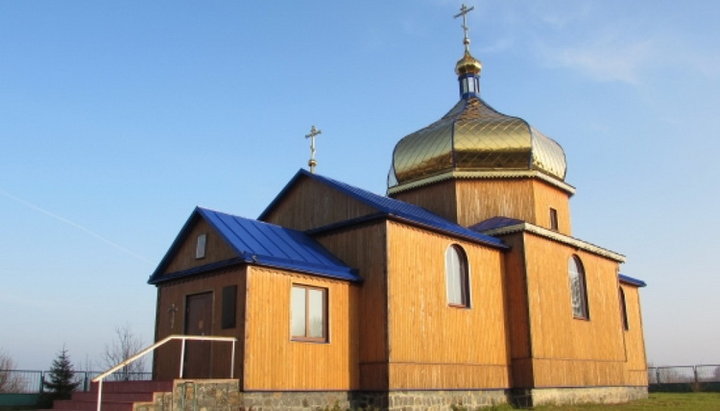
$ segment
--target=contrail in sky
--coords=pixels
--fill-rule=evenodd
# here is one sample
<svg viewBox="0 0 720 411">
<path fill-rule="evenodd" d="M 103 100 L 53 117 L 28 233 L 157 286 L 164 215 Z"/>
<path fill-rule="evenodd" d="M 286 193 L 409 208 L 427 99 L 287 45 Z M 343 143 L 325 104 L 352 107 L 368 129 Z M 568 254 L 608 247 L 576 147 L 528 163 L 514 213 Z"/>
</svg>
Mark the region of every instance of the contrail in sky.
<svg viewBox="0 0 720 411">
<path fill-rule="evenodd" d="M 30 202 L 15 196 L 0 188 L 0 194 L 1 194 L 15 201 L 24 205 L 29 208 L 46 215 L 52 218 L 67 224 L 82 231 L 91 236 L 109 245 L 134 257 L 139 260 L 150 263 L 148 259 L 117 243 L 112 241 L 93 231 L 80 224 L 56 214 Z"/>
</svg>

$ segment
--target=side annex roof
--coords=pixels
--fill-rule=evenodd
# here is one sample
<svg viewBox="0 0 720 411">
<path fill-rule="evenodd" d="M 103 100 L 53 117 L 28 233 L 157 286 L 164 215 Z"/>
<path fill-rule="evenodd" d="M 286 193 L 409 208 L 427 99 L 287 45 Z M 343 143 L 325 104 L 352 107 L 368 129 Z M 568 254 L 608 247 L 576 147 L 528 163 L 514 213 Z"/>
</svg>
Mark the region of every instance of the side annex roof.
<svg viewBox="0 0 720 411">
<path fill-rule="evenodd" d="M 618 276 L 620 282 L 637 287 L 641 288 L 647 286 L 646 282 L 623 274 L 619 274 Z"/>
<path fill-rule="evenodd" d="M 380 214 L 428 228 L 498 248 L 508 248 L 501 239 L 474 231 L 449 221 L 419 206 L 384 196 L 378 195 L 351 185 L 300 169 L 262 213 L 257 220 L 264 220 L 292 187 L 297 183 L 300 178 L 306 177 L 315 180 L 331 187 L 377 210 Z"/>
<path fill-rule="evenodd" d="M 291 270 L 326 277 L 357 282 L 362 281 L 356 270 L 346 265 L 312 238 L 301 232 L 264 222 L 245 218 L 203 208 L 196 207 L 162 260 L 148 280 L 149 284 L 157 284 L 161 282 L 209 271 L 224 266 L 242 263 Z M 226 242 L 237 254 L 235 258 L 173 273 L 163 274 L 169 264 L 195 222 L 200 218 L 204 219 Z"/>
</svg>

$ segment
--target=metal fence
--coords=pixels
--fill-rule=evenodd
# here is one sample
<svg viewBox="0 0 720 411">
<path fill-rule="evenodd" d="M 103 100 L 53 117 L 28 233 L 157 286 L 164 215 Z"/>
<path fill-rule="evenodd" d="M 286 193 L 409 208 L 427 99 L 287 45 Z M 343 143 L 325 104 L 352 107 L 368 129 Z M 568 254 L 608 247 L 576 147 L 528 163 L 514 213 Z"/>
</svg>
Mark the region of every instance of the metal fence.
<svg viewBox="0 0 720 411">
<path fill-rule="evenodd" d="M 702 365 L 674 366 L 648 367 L 648 376 L 649 384 L 663 384 L 688 383 L 692 384 L 716 382 L 720 382 L 720 364 L 704 364 Z"/>
<path fill-rule="evenodd" d="M 703 365 L 671 366 L 648 367 L 648 381 L 650 385 L 669 384 L 687 384 L 720 383 L 720 364 L 701 364 Z M 25 370 L 0 370 L 0 393 L 38 393 L 43 391 L 43 383 L 49 376 L 49 371 Z M 152 372 L 137 372 L 133 373 L 120 371 L 108 377 L 107 381 L 152 380 Z M 75 381 L 79 383 L 78 391 L 89 391 L 90 383 L 93 378 L 101 373 L 101 371 L 75 371 Z"/>
<path fill-rule="evenodd" d="M 24 370 L 0 370 L 0 393 L 38 393 L 43 392 L 43 382 L 49 378 L 50 371 Z M 91 380 L 96 376 L 102 373 L 102 371 L 74 371 L 74 381 L 78 383 L 78 391 L 89 391 Z M 120 371 L 108 377 L 108 381 L 148 380 L 152 380 L 152 373 L 148 372 L 126 372 Z"/>
</svg>

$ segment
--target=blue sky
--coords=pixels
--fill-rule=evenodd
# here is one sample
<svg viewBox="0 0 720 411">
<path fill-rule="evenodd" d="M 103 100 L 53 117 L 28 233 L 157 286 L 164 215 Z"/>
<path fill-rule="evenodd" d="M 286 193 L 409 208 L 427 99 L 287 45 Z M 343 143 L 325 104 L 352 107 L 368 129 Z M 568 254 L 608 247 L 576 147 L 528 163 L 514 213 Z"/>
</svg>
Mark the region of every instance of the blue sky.
<svg viewBox="0 0 720 411">
<path fill-rule="evenodd" d="M 149 345 L 153 337 L 155 289 L 145 282 L 196 205 L 255 218 L 299 168 L 306 165 L 309 152 L 305 135 L 313 123 L 324 131 L 318 139 L 318 173 L 383 194 L 393 146 L 402 137 L 440 118 L 458 99 L 453 66 L 463 51 L 457 1 L 329 2 L 192 1 L 0 1 L 0 319 L 0 346 L 21 368 L 47 368 L 64 343 L 78 368 L 97 364 L 116 327 L 127 325 Z M 521 117 L 565 147 L 569 165 L 567 181 L 578 189 L 571 202 L 574 236 L 628 255 L 622 272 L 647 281 L 642 299 L 648 358 L 654 365 L 720 362 L 719 281 L 714 257 L 720 248 L 718 210 L 720 73 L 720 6 L 714 1 L 551 1 L 489 0 L 475 3 L 469 18 L 473 54 L 483 61 L 482 98 L 501 112 Z"/>
</svg>

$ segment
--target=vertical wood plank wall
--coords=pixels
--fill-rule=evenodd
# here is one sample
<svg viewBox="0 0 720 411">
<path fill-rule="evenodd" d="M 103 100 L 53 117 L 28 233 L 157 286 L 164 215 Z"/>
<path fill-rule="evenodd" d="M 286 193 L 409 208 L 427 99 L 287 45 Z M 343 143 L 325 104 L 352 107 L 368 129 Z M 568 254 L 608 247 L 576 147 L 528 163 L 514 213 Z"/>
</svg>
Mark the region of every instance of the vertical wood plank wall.
<svg viewBox="0 0 720 411">
<path fill-rule="evenodd" d="M 453 222 L 457 222 L 458 218 L 457 211 L 455 183 L 451 180 L 448 180 L 420 187 L 394 194 L 390 197 L 409 203 L 421 206 L 446 219 Z"/>
<path fill-rule="evenodd" d="M 358 388 L 357 349 L 358 340 L 356 312 L 351 308 L 356 305 L 357 287 L 345 281 L 327 279 L 319 277 L 249 266 L 248 270 L 244 368 L 245 374 L 243 386 L 245 390 L 349 390 Z M 293 284 L 298 284 L 326 288 L 328 292 L 328 322 L 329 342 L 323 343 L 292 341 L 290 334 L 290 292 Z"/>
<path fill-rule="evenodd" d="M 363 203 L 322 183 L 307 177 L 301 177 L 297 183 L 285 196 L 266 217 L 264 221 L 298 230 L 306 230 L 370 214 L 376 211 Z"/>
<path fill-rule="evenodd" d="M 570 236 L 572 232 L 569 199 L 569 195 L 564 191 L 541 180 L 537 179 L 533 181 L 533 192 L 535 207 L 535 224 L 548 229 L 552 229 L 550 222 L 550 208 L 554 208 L 557 212 L 558 228 L 558 232 Z"/>
<path fill-rule="evenodd" d="M 242 381 L 242 360 L 244 349 L 245 288 L 245 266 L 236 266 L 211 273 L 160 284 L 158 288 L 158 297 L 156 329 L 156 340 L 160 340 L 172 334 L 184 334 L 184 330 L 186 310 L 186 296 L 206 292 L 212 292 L 213 298 L 212 323 L 209 328 L 209 334 L 220 336 L 233 336 L 238 338 L 234 375 Z M 180 341 L 168 343 L 154 352 L 154 379 L 165 380 L 179 378 Z M 213 342 L 211 350 L 211 377 L 216 378 L 229 378 L 230 356 L 230 343 Z M 236 309 L 236 326 L 233 328 L 221 329 L 222 299 L 222 287 L 236 285 L 238 289 Z"/>
<path fill-rule="evenodd" d="M 448 237 L 397 223 L 389 222 L 389 267 L 388 272 L 389 316 L 390 389 L 452 389 L 475 388 L 508 388 L 509 382 L 502 276 L 502 251 L 469 242 L 458 241 Z M 469 261 L 471 303 L 469 308 L 449 307 L 446 288 L 445 255 L 448 246 L 458 243 L 465 251 Z"/>
<path fill-rule="evenodd" d="M 164 273 L 172 273 L 235 257 L 236 253 L 227 244 L 214 229 L 203 219 L 199 218 L 193 225 L 185 240 L 176 251 L 166 269 Z M 202 233 L 207 234 L 206 247 L 206 254 L 204 258 L 198 259 L 195 258 L 197 236 Z"/>
<path fill-rule="evenodd" d="M 363 283 L 359 286 L 357 307 L 359 352 L 360 382 L 360 390 L 383 390 L 388 388 L 387 304 L 387 300 L 386 235 L 387 224 L 384 220 L 370 224 L 347 228 L 342 231 L 322 234 L 316 238 L 320 243 L 348 265 L 357 268 L 359 274 L 363 279 Z"/>
<path fill-rule="evenodd" d="M 554 241 L 529 234 L 525 234 L 525 246 L 528 271 L 527 275 L 534 373 L 536 386 L 579 386 L 624 385 L 625 356 L 617 290 L 617 262 L 563 245 Z M 568 271 L 568 260 L 573 254 L 578 255 L 584 265 L 590 320 L 573 319 Z"/>
<path fill-rule="evenodd" d="M 501 216 L 519 219 L 530 222 L 536 222 L 535 207 L 533 193 L 533 183 L 531 179 L 495 179 L 481 180 L 457 180 L 457 202 L 458 224 L 465 226 L 471 226 L 492 217 Z"/>
<path fill-rule="evenodd" d="M 524 233 L 518 233 L 502 237 L 504 241 L 510 248 L 504 255 L 504 272 L 506 295 L 505 303 L 511 366 L 512 386 L 518 388 L 528 388 L 533 387 L 534 383 L 532 364 L 529 311 L 527 295 L 526 267 L 524 241 Z"/>
<path fill-rule="evenodd" d="M 628 383 L 632 385 L 647 385 L 648 381 L 647 368 L 647 363 L 645 353 L 645 349 L 639 291 L 637 287 L 624 284 L 620 284 L 625 293 L 628 322 L 629 327 L 625 332 L 625 344 L 627 356 L 627 375 Z"/>
<path fill-rule="evenodd" d="M 550 229 L 550 208 L 557 210 L 558 220 L 558 232 L 571 235 L 571 225 L 569 196 L 566 192 L 539 179 L 524 178 L 522 179 L 462 179 L 448 180 L 402 192 L 392 195 L 397 199 L 421 206 L 451 221 L 467 227 L 496 216 L 501 216 L 519 219 Z"/>
</svg>

